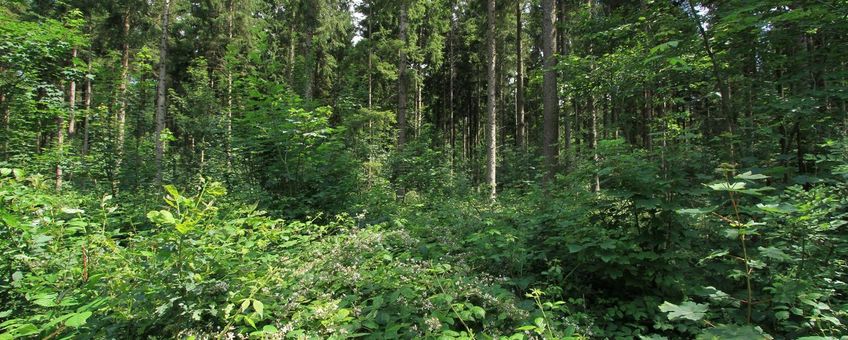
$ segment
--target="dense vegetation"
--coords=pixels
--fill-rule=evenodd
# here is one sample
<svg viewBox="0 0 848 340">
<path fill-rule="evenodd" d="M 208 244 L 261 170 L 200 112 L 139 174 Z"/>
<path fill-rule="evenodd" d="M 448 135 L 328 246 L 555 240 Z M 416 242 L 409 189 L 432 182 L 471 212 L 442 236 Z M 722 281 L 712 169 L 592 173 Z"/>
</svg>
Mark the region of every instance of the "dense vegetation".
<svg viewBox="0 0 848 340">
<path fill-rule="evenodd" d="M 583 0 L 4 0 L 0 6 L 0 330 L 0 339 L 29 338 L 440 338 L 845 339 L 848 331 L 848 6 L 847 0 Z"/>
</svg>

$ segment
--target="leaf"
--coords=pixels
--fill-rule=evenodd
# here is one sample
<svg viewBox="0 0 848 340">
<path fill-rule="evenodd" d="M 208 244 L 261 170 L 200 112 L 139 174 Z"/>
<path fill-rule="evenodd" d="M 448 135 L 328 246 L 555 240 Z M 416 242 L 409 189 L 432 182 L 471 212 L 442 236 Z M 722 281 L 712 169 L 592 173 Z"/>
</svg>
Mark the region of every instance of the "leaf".
<svg viewBox="0 0 848 340">
<path fill-rule="evenodd" d="M 65 321 L 65 325 L 71 327 L 77 328 L 85 324 L 88 318 L 92 315 L 92 311 L 86 311 L 84 312 L 76 313 Z"/>
<path fill-rule="evenodd" d="M 710 188 L 715 191 L 727 191 L 734 192 L 739 191 L 745 189 L 746 183 L 742 182 L 728 183 L 727 181 L 708 185 L 706 185 Z"/>
<path fill-rule="evenodd" d="M 708 208 L 701 208 L 683 209 L 679 209 L 676 211 L 678 214 L 687 215 L 700 215 L 707 214 L 711 213 L 717 209 L 717 207 L 712 207 Z"/>
<path fill-rule="evenodd" d="M 545 319 L 541 317 L 538 317 L 534 319 L 534 323 L 539 329 L 544 330 L 546 327 L 546 323 Z"/>
<path fill-rule="evenodd" d="M 65 207 L 67 208 L 62 208 L 62 212 L 66 214 L 83 214 L 85 211 L 81 209 L 71 208 L 69 208 Z"/>
<path fill-rule="evenodd" d="M 762 174 L 754 174 L 750 171 L 749 171 L 742 174 L 739 174 L 734 177 L 738 179 L 749 180 L 760 180 L 769 178 L 770 177 Z"/>
<path fill-rule="evenodd" d="M 177 199 L 181 197 L 177 189 L 172 185 L 165 185 L 164 188 L 172 198 Z"/>
<path fill-rule="evenodd" d="M 158 225 L 163 225 L 167 224 L 174 225 L 176 224 L 176 220 L 171 212 L 166 210 L 161 210 L 157 211 L 152 211 L 147 214 L 147 218 Z"/>
<path fill-rule="evenodd" d="M 185 234 L 192 230 L 193 228 L 192 224 L 188 223 L 180 223 L 175 225 L 175 229 L 182 234 Z"/>
<path fill-rule="evenodd" d="M 696 339 L 701 340 L 711 340 L 715 339 L 722 340 L 749 340 L 766 339 L 766 337 L 751 326 L 724 325 L 709 329 L 708 329 L 699 334 Z"/>
<path fill-rule="evenodd" d="M 761 255 L 772 259 L 781 262 L 787 262 L 792 261 L 792 257 L 785 253 L 780 249 L 773 247 L 766 247 L 768 248 L 761 247 L 757 247 Z"/>
<path fill-rule="evenodd" d="M 725 256 L 729 254 L 729 250 L 724 249 L 726 250 L 716 250 L 712 251 L 709 255 L 703 258 L 699 261 L 699 265 L 709 260 Z"/>
<path fill-rule="evenodd" d="M 251 304 L 251 300 L 249 299 L 245 299 L 242 303 L 240 308 L 241 312 L 245 312 L 250 305 Z"/>
<path fill-rule="evenodd" d="M 258 314 L 261 316 L 263 315 L 264 309 L 264 305 L 261 301 L 257 300 L 253 300 L 252 305 L 253 308 L 256 312 Z"/>
<path fill-rule="evenodd" d="M 485 318 L 486 312 L 484 308 L 477 306 L 475 306 L 471 308 L 471 310 L 472 312 L 478 320 L 481 319 Z"/>
<path fill-rule="evenodd" d="M 698 321 L 704 318 L 709 305 L 704 304 L 700 304 L 689 301 L 684 302 L 680 305 L 676 305 L 666 301 L 658 308 L 663 312 L 668 313 L 669 320 L 686 319 L 694 321 Z"/>
<path fill-rule="evenodd" d="M 767 204 L 759 203 L 755 206 L 760 209 L 767 212 L 782 214 L 786 214 L 796 212 L 799 210 L 795 206 L 788 204 Z"/>
</svg>

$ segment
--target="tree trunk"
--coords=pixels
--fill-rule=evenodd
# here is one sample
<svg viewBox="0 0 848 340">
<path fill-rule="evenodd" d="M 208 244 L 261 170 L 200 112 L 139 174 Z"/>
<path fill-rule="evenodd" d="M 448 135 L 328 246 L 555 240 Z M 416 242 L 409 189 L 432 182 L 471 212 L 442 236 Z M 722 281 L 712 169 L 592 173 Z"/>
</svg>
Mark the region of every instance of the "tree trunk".
<svg viewBox="0 0 848 340">
<path fill-rule="evenodd" d="M 572 112 L 568 110 L 566 105 L 564 109 L 564 146 L 563 144 L 566 159 L 565 164 L 566 171 L 569 171 L 573 165 L 572 140 L 572 113 L 576 114 L 576 112 Z M 569 36 L 566 31 L 565 27 L 563 27 L 561 33 L 561 39 L 562 45 L 560 48 L 562 56 L 566 56 L 570 54 L 570 43 Z M 564 7 L 567 2 L 563 2 L 563 8 L 561 8 L 561 20 L 564 26 L 567 18 L 567 9 Z"/>
<path fill-rule="evenodd" d="M 454 94 L 455 92 L 454 85 L 456 73 L 455 69 L 454 40 L 455 39 L 454 34 L 456 26 L 456 22 L 453 18 L 453 7 L 451 13 L 451 29 L 449 33 L 449 66 L 450 70 L 449 88 L 449 114 L 450 134 L 451 156 L 451 169 L 453 172 L 455 165 L 456 143 L 456 132 L 455 115 Z"/>
<path fill-rule="evenodd" d="M 85 114 L 83 120 L 83 138 L 82 155 L 84 156 L 88 154 L 89 150 L 89 117 L 91 113 L 91 109 L 92 87 L 91 79 L 87 76 L 85 80 L 85 84 L 84 105 Z M 91 72 L 91 62 L 90 57 L 87 62 L 88 66 L 88 74 L 92 73 Z"/>
<path fill-rule="evenodd" d="M 523 8 L 523 0 L 517 0 L 516 3 L 516 140 L 517 144 L 522 150 L 526 150 L 526 132 L 524 106 L 524 70 L 522 45 L 523 41 L 522 36 L 522 27 L 523 25 L 521 17 Z"/>
<path fill-rule="evenodd" d="M 590 95 L 588 99 L 588 110 L 591 117 L 590 124 L 590 147 L 593 153 L 593 161 L 596 168 L 593 172 L 592 192 L 596 193 L 600 191 L 600 184 L 598 170 L 600 159 L 598 151 L 598 119 L 594 95 Z M 594 72 L 594 62 L 592 68 Z"/>
<path fill-rule="evenodd" d="M 497 88 L 496 75 L 496 61 L 495 22 L 496 18 L 495 7 L 495 0 L 487 0 L 487 83 L 488 87 L 487 92 L 487 167 L 486 178 L 489 189 L 489 197 L 493 202 L 496 198 L 497 186 L 496 176 L 497 156 L 497 127 L 496 92 Z"/>
<path fill-rule="evenodd" d="M 55 170 L 55 185 L 56 191 L 61 191 L 63 183 L 62 181 L 63 175 L 63 171 L 61 163 L 63 156 L 64 132 L 64 120 L 61 113 L 58 113 L 55 118 L 56 128 L 56 154 L 57 156 Z"/>
<path fill-rule="evenodd" d="M 2 112 L 2 119 L 4 135 L 3 136 L 3 142 L 4 160 L 7 161 L 9 160 L 9 150 L 10 130 L 10 111 L 9 106 L 6 99 L 7 98 L 5 93 L 0 93 L 0 112 Z"/>
<path fill-rule="evenodd" d="M 155 154 L 156 174 L 155 185 L 158 187 L 162 182 L 162 164 L 164 153 L 164 145 L 161 136 L 165 123 L 167 91 L 167 63 L 168 41 L 168 28 L 170 0 L 164 0 L 161 22 L 162 24 L 162 33 L 160 43 L 160 57 L 157 86 L 157 102 L 155 118 L 155 130 L 154 134 L 155 142 Z"/>
<path fill-rule="evenodd" d="M 125 127 L 126 123 L 127 93 L 129 70 L 129 43 L 130 17 L 129 12 L 125 14 L 123 21 L 123 42 L 121 64 L 121 77 L 118 89 L 119 107 L 117 114 L 117 125 L 116 127 L 117 137 L 115 141 L 115 161 L 113 166 L 112 189 L 113 195 L 118 192 L 119 179 L 124 155 Z"/>
<path fill-rule="evenodd" d="M 544 59 L 543 66 L 544 70 L 543 77 L 543 154 L 545 159 L 546 171 L 544 178 L 547 185 L 553 180 L 556 172 L 558 150 L 557 146 L 558 138 L 558 107 L 556 71 L 555 72 L 556 60 L 554 54 L 556 47 L 555 34 L 556 12 L 556 0 L 542 0 L 542 7 L 543 23 L 542 21 L 543 55 Z"/>
<path fill-rule="evenodd" d="M 69 89 L 68 102 L 69 108 L 68 131 L 68 137 L 72 139 L 76 132 L 76 119 L 75 115 L 76 99 L 76 81 L 72 79 L 69 84 Z M 73 64 L 74 59 L 77 57 L 77 48 L 72 48 L 71 63 Z"/>
<path fill-rule="evenodd" d="M 399 50 L 398 71 L 398 103 L 397 122 L 398 126 L 397 143 L 397 150 L 402 151 L 407 139 L 406 134 L 407 89 L 407 57 L 406 53 L 407 15 L 407 5 L 406 0 L 401 0 L 400 5 L 399 28 L 399 39 L 402 45 Z M 399 184 L 397 191 L 397 196 L 399 200 L 403 200 L 405 195 L 405 188 Z"/>
<path fill-rule="evenodd" d="M 694 4 L 693 0 L 687 0 L 698 27 L 699 32 L 706 52 L 711 61 L 713 74 L 721 97 L 720 100 L 720 106 L 722 117 L 729 119 L 728 125 L 733 125 L 735 122 L 730 121 L 729 96 L 729 91 L 726 85 L 726 83 L 721 73 L 719 64 L 716 57 L 700 16 Z"/>
<path fill-rule="evenodd" d="M 232 172 L 232 129 L 233 107 L 233 74 L 232 70 L 233 66 L 228 61 L 226 78 L 227 76 L 226 115 L 225 128 L 226 132 L 225 141 L 226 165 L 226 174 L 228 179 Z M 233 41 L 234 11 L 234 6 L 235 0 L 229 0 L 228 7 L 228 42 L 230 45 Z"/>
<path fill-rule="evenodd" d="M 304 18 L 305 25 L 304 50 L 305 48 L 304 54 L 306 63 L 304 71 L 305 81 L 303 91 L 303 97 L 306 102 L 310 101 L 313 96 L 313 92 L 315 69 L 316 59 L 313 40 L 315 32 L 315 27 L 318 23 L 318 4 L 313 2 L 309 4 L 307 11 L 309 11 Z"/>
</svg>

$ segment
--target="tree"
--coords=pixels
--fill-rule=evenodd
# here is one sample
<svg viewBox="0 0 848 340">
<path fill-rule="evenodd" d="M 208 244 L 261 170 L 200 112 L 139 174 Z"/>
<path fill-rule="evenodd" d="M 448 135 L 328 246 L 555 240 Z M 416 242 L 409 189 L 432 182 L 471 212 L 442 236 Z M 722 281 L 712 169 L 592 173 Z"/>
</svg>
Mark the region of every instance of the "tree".
<svg viewBox="0 0 848 340">
<path fill-rule="evenodd" d="M 516 0 L 516 81 L 515 99 L 516 121 L 516 140 L 517 144 L 522 150 L 526 150 L 526 128 L 524 106 L 524 82 L 523 43 L 522 23 L 523 0 Z"/>
<path fill-rule="evenodd" d="M 556 58 L 554 54 L 556 50 L 555 30 L 556 18 L 556 0 L 542 0 L 542 31 L 544 67 L 543 84 L 543 154 L 545 158 L 545 164 L 546 168 L 545 180 L 548 184 L 553 180 L 556 172 L 558 151 L 558 115 L 559 105 L 557 91 L 556 68 Z"/>
<path fill-rule="evenodd" d="M 488 0 L 487 5 L 487 99 L 487 164 L 486 177 L 489 188 L 489 198 L 494 201 L 496 197 L 497 187 L 496 173 L 497 161 L 497 121 L 496 98 L 497 85 L 496 78 L 496 48 L 495 23 L 496 19 L 495 4 L 495 0 Z"/>
<path fill-rule="evenodd" d="M 397 122 L 398 126 L 397 141 L 397 147 L 398 151 L 402 151 L 407 139 L 406 133 L 407 95 L 407 56 L 406 52 L 407 32 L 407 14 L 408 4 L 406 0 L 401 0 L 399 6 L 400 10 L 398 22 L 398 38 L 401 44 L 399 51 L 398 66 L 398 76 L 397 85 L 398 89 L 397 96 Z M 405 189 L 400 185 L 397 192 L 398 199 L 403 200 L 405 193 Z"/>
<path fill-rule="evenodd" d="M 155 137 L 155 154 L 156 174 L 155 185 L 158 187 L 162 182 L 162 164 L 164 153 L 164 141 L 161 137 L 165 127 L 167 88 L 167 65 L 168 43 L 168 31 L 170 4 L 170 0 L 164 0 L 163 5 L 161 19 L 161 27 L 162 33 L 159 48 L 160 55 L 157 85 L 156 109 L 154 139 Z"/>
</svg>

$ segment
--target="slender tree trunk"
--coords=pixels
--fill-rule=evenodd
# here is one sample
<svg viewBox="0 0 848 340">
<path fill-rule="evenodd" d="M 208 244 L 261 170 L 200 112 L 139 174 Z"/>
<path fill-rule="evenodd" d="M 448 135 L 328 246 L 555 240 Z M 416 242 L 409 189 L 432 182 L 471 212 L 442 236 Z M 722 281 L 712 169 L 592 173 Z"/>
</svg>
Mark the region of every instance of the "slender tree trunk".
<svg viewBox="0 0 848 340">
<path fill-rule="evenodd" d="M 288 82 L 290 86 L 294 86 L 293 74 L 295 66 L 295 57 L 296 37 L 296 30 L 295 25 L 297 18 L 297 14 L 293 13 L 291 19 L 289 26 L 289 43 L 288 58 L 288 62 L 286 70 L 286 75 Z"/>
<path fill-rule="evenodd" d="M 543 154 L 545 159 L 546 171 L 544 179 L 548 186 L 554 178 L 556 171 L 558 150 L 557 146 L 558 138 L 558 102 L 556 72 L 555 70 L 556 60 L 554 53 L 556 50 L 555 29 L 556 17 L 556 0 L 542 0 L 542 14 L 543 16 L 542 29 L 544 66 L 543 81 Z"/>
<path fill-rule="evenodd" d="M 119 185 L 121 169 L 123 163 L 126 122 L 127 94 L 129 71 L 129 56 L 130 52 L 129 45 L 130 17 L 129 11 L 124 15 L 123 24 L 123 37 L 124 39 L 122 51 L 121 65 L 121 77 L 118 89 L 119 107 L 116 118 L 117 124 L 116 128 L 117 136 L 115 143 L 115 161 L 113 167 L 112 190 L 113 194 L 117 194 Z"/>
<path fill-rule="evenodd" d="M 225 141 L 226 167 L 227 179 L 232 173 L 232 129 L 233 107 L 233 66 L 227 60 L 227 72 L 226 107 L 225 129 L 226 131 Z M 233 38 L 234 22 L 234 8 L 235 0 L 229 0 L 228 7 L 228 44 L 232 44 L 234 40 Z"/>
<path fill-rule="evenodd" d="M 155 130 L 154 135 L 155 141 L 155 154 L 156 174 L 155 185 L 158 187 L 162 182 L 162 165 L 164 153 L 164 143 L 161 138 L 162 133 L 165 125 L 167 90 L 167 63 L 168 41 L 168 32 L 170 0 L 164 0 L 164 3 L 161 20 L 161 25 L 162 33 L 160 41 L 160 57 L 157 86 L 157 102 L 155 120 Z"/>
<path fill-rule="evenodd" d="M 571 113 L 567 105 L 563 108 L 564 122 L 564 144 L 563 146 L 565 150 L 565 167 L 567 171 L 570 170 L 574 162 L 573 158 L 574 154 L 572 151 L 572 114 L 576 115 L 576 111 Z M 561 39 L 562 45 L 560 48 L 562 56 L 566 56 L 570 54 L 570 38 L 565 27 L 563 27 L 561 31 Z M 562 25 L 565 25 L 567 17 L 567 8 L 565 8 L 566 1 L 563 1 L 563 8 L 561 8 L 561 16 Z"/>
<path fill-rule="evenodd" d="M 406 0 L 400 0 L 399 31 L 399 39 L 402 45 L 399 50 L 398 69 L 398 103 L 397 122 L 398 126 L 397 143 L 397 147 L 398 151 L 403 150 L 407 138 L 406 133 L 407 89 L 407 57 L 406 53 L 407 17 L 407 5 Z M 397 194 L 398 199 L 402 201 L 405 196 L 405 189 L 402 185 L 398 185 Z"/>
<path fill-rule="evenodd" d="M 63 158 L 64 136 L 64 118 L 60 112 L 55 118 L 56 128 L 56 153 L 57 157 L 55 169 L 55 187 L 56 191 L 61 191 L 63 183 L 62 181 L 63 177 L 63 171 L 61 163 Z"/>
<path fill-rule="evenodd" d="M 455 58 L 454 49 L 454 45 L 456 22 L 453 17 L 453 10 L 454 12 L 453 4 L 450 5 L 452 6 L 451 13 L 451 29 L 449 33 L 449 65 L 450 69 L 449 82 L 449 113 L 451 156 L 451 170 L 453 171 L 455 167 L 456 142 L 455 104 L 454 97 L 455 90 L 454 85 L 456 74 Z"/>
<path fill-rule="evenodd" d="M 373 66 L 373 47 L 372 32 L 373 10 L 373 4 L 369 4 L 368 25 L 368 70 L 367 68 L 368 75 L 368 87 L 367 106 L 370 111 L 372 109 L 373 83 L 373 76 L 372 72 Z M 372 123 L 369 117 L 369 134 L 371 127 Z"/>
<path fill-rule="evenodd" d="M 83 120 L 83 138 L 82 155 L 84 156 L 88 154 L 90 146 L 89 145 L 89 117 L 91 113 L 92 85 L 91 80 L 87 75 L 85 80 L 85 84 L 84 105 L 85 114 Z M 87 62 L 88 72 L 86 73 L 90 74 L 92 66 L 91 65 L 91 58 L 89 57 Z"/>
<path fill-rule="evenodd" d="M 72 79 L 69 84 L 68 104 L 69 106 L 68 133 L 68 138 L 73 138 L 76 132 L 76 119 L 75 115 L 76 101 L 76 81 Z M 72 65 L 74 60 L 77 56 L 77 48 L 72 49 L 71 61 Z"/>
<path fill-rule="evenodd" d="M 517 0 L 516 3 L 516 141 L 518 145 L 522 150 L 526 150 L 526 132 L 524 106 L 524 77 L 523 48 L 522 29 L 523 25 L 522 21 L 523 1 Z"/>
<path fill-rule="evenodd" d="M 313 96 L 313 92 L 316 58 L 316 54 L 314 50 L 314 44 L 313 40 L 315 32 L 315 25 L 317 25 L 319 8 L 317 8 L 315 3 L 311 3 L 309 10 L 314 15 L 305 15 L 305 32 L 304 42 L 306 66 L 305 69 L 305 82 L 303 90 L 303 97 L 307 102 L 311 100 Z"/>
<path fill-rule="evenodd" d="M 590 147 L 593 153 L 593 161 L 596 168 L 593 172 L 592 191 L 596 193 L 600 191 L 600 184 L 598 170 L 600 159 L 598 151 L 598 118 L 594 95 L 590 95 L 588 99 L 588 110 L 591 118 L 590 121 Z M 591 68 L 594 69 L 594 63 Z"/>
<path fill-rule="evenodd" d="M 694 4 L 694 0 L 687 0 L 698 27 L 699 33 L 702 39 L 705 50 L 711 62 L 713 74 L 721 97 L 720 100 L 720 107 L 722 116 L 730 120 L 729 97 L 729 91 L 726 85 L 726 82 L 721 74 L 720 67 L 710 42 L 710 38 L 705 29 L 701 18 Z M 731 129 L 735 122 L 729 121 L 728 123 Z"/>
<path fill-rule="evenodd" d="M 496 98 L 497 83 L 496 78 L 496 61 L 495 22 L 496 18 L 495 7 L 495 0 L 487 0 L 487 83 L 488 87 L 487 92 L 487 167 L 486 178 L 489 189 L 489 197 L 493 202 L 496 198 L 497 186 L 496 176 L 497 156 L 497 121 Z"/>
<path fill-rule="evenodd" d="M 10 111 L 9 106 L 6 99 L 7 98 L 5 93 L 0 93 L 0 112 L 2 112 L 2 119 L 4 135 L 3 136 L 3 142 L 4 160 L 7 161 L 9 160 L 9 150 L 10 130 Z"/>
</svg>

